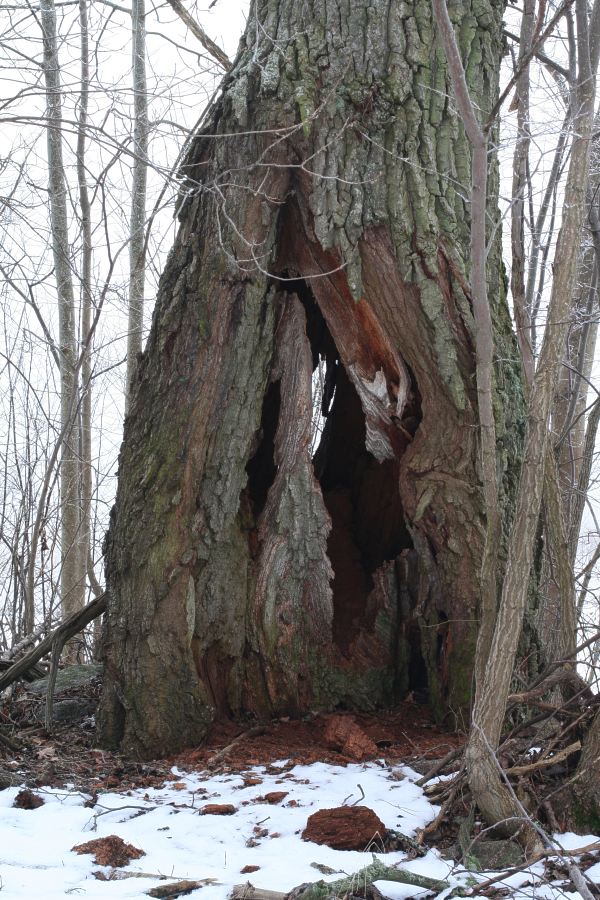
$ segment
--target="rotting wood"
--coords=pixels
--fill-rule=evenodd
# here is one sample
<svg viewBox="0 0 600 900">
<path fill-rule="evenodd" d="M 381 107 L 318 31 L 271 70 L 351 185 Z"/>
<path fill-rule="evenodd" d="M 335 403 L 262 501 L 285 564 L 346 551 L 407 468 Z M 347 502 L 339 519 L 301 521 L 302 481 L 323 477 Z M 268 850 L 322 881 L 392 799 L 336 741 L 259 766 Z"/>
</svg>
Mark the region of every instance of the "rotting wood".
<svg viewBox="0 0 600 900">
<path fill-rule="evenodd" d="M 105 612 L 106 606 L 106 593 L 96 598 L 83 608 L 69 616 L 55 629 L 41 641 L 39 645 L 11 666 L 0 678 L 0 692 L 20 678 L 24 677 L 27 672 L 44 656 L 51 651 L 57 639 L 66 641 L 82 630 L 93 620 Z"/>
</svg>

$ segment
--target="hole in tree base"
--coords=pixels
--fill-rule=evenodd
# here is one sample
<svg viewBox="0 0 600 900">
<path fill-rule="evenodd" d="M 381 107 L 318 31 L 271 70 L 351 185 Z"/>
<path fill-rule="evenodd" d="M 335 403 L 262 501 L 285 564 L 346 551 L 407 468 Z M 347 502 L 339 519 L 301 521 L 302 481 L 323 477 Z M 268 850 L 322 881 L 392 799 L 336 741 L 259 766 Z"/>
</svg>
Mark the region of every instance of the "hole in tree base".
<svg viewBox="0 0 600 900">
<path fill-rule="evenodd" d="M 331 583 L 333 613 L 331 622 L 332 642 L 326 652 L 330 674 L 326 676 L 325 695 L 347 708 L 373 708 L 392 705 L 412 691 L 425 701 L 428 683 L 419 625 L 413 613 L 419 598 L 419 562 L 406 523 L 400 496 L 400 449 L 393 458 L 380 461 L 367 449 L 367 425 L 360 396 L 341 360 L 337 346 L 308 284 L 299 278 L 288 283 L 288 292 L 299 297 L 304 307 L 314 375 L 313 406 L 312 464 L 331 522 L 326 551 L 334 574 Z M 248 479 L 240 499 L 240 524 L 247 534 L 251 561 L 260 558 L 258 520 L 264 513 L 270 488 L 276 479 L 275 445 L 280 417 L 286 413 L 280 380 L 269 383 L 263 400 L 260 423 L 246 469 Z M 411 400 L 401 421 L 407 447 L 420 422 L 420 397 L 413 379 Z M 303 687 L 299 681 L 297 701 L 302 709 L 313 706 L 313 687 L 310 676 Z M 242 701 L 241 708 L 268 711 L 270 701 L 267 696 Z M 254 677 L 248 669 L 246 680 L 263 683 L 260 666 Z"/>
<path fill-rule="evenodd" d="M 416 575 L 410 575 L 414 584 L 403 583 L 404 566 L 397 564 L 402 553 L 410 551 L 413 564 L 417 566 L 417 558 L 406 524 L 399 491 L 400 462 L 395 458 L 379 462 L 367 449 L 366 421 L 360 398 L 343 365 L 333 338 L 308 284 L 299 279 L 289 283 L 288 291 L 299 297 L 305 309 L 314 370 L 319 373 L 318 408 L 313 409 L 315 432 L 313 465 L 332 524 L 326 550 L 335 575 L 332 582 L 333 608 L 332 636 L 337 651 L 347 663 L 380 670 L 384 663 L 381 641 L 387 642 L 388 667 L 403 670 L 395 676 L 397 698 L 409 690 L 427 691 L 426 665 L 423 661 L 418 624 L 411 618 L 417 595 Z M 417 388 L 414 384 L 414 405 L 408 410 L 413 434 L 420 420 L 420 402 Z"/>
</svg>

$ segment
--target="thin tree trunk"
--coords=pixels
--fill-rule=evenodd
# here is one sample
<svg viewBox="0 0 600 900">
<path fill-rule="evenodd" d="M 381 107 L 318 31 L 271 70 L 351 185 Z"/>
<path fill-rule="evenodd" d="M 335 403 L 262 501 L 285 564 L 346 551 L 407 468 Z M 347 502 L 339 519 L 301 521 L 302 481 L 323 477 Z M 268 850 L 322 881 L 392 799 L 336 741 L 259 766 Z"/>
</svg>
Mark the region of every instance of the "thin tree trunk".
<svg viewBox="0 0 600 900">
<path fill-rule="evenodd" d="M 537 625 L 546 663 L 572 656 L 577 642 L 577 602 L 574 578 L 574 568 L 581 524 L 580 512 L 583 508 L 576 495 L 586 498 L 588 492 L 590 467 L 585 463 L 586 443 L 585 414 L 597 329 L 594 312 L 597 307 L 597 264 L 593 241 L 583 242 L 573 303 L 564 364 L 561 369 L 551 415 L 553 438 L 547 451 L 546 470 L 547 483 L 544 496 L 544 522 L 547 532 L 541 582 L 541 599 Z M 598 185 L 597 167 L 594 163 L 596 138 L 592 142 L 590 171 L 587 192 L 590 224 L 594 227 L 593 204 Z M 596 416 L 588 417 L 588 425 L 594 434 L 592 447 L 595 441 Z"/>
<path fill-rule="evenodd" d="M 130 221 L 130 255 L 126 389 L 126 414 L 129 409 L 133 381 L 137 370 L 138 357 L 142 350 L 144 305 L 146 237 L 145 233 L 148 142 L 149 127 L 148 122 L 148 102 L 146 72 L 145 23 L 145 0 L 132 0 L 132 68 L 134 103 L 133 149 L 134 153 Z"/>
<path fill-rule="evenodd" d="M 498 746 L 525 608 L 544 479 L 544 462 L 548 440 L 550 411 L 562 360 L 576 274 L 584 210 L 589 158 L 589 145 L 593 118 L 595 90 L 590 55 L 587 6 L 583 0 L 577 1 L 578 88 L 574 135 L 560 232 L 546 329 L 530 397 L 525 449 L 500 607 L 489 661 L 482 688 L 475 703 L 466 755 L 470 785 L 475 799 L 485 818 L 492 823 L 509 821 L 509 830 L 514 828 L 514 820 L 520 813 L 499 774 L 495 753 Z"/>
<path fill-rule="evenodd" d="M 525 210 L 525 196 L 527 185 L 527 164 L 531 138 L 529 124 L 529 91 L 530 73 L 528 65 L 523 65 L 516 83 L 515 98 L 517 105 L 517 137 L 513 159 L 513 175 L 511 213 L 511 286 L 518 339 L 523 363 L 526 384 L 530 384 L 533 378 L 534 368 L 531 333 L 531 309 L 527 302 L 525 283 L 525 249 L 524 232 Z M 517 65 L 520 69 L 522 62 L 530 50 L 534 33 L 535 19 L 535 0 L 524 0 L 524 6 L 522 15 Z"/>
<path fill-rule="evenodd" d="M 81 581 L 85 586 L 90 554 L 90 542 L 92 495 L 92 390 L 91 337 L 92 313 L 92 245 L 91 212 L 86 173 L 86 133 L 89 93 L 89 41 L 87 0 L 79 0 L 79 11 L 81 42 L 81 86 L 79 102 L 78 136 L 76 153 L 81 219 L 82 260 L 80 277 L 81 289 L 81 368 L 82 392 L 80 421 L 81 435 L 81 521 L 79 537 L 79 564 Z"/>
<path fill-rule="evenodd" d="M 69 615 L 83 606 L 84 586 L 81 581 L 78 532 L 81 514 L 79 492 L 80 475 L 77 447 L 77 431 L 74 426 L 74 416 L 77 410 L 76 341 L 76 328 L 74 312 L 74 297 L 68 228 L 67 198 L 62 149 L 62 114 L 61 91 L 56 31 L 56 15 L 53 0 L 41 0 L 41 19 L 43 34 L 43 67 L 46 91 L 47 113 L 47 137 L 52 250 L 54 259 L 56 286 L 58 300 L 61 391 L 61 430 L 64 435 L 61 452 L 60 476 L 61 492 L 61 598 L 64 615 Z"/>
<path fill-rule="evenodd" d="M 497 558 L 501 527 L 497 479 L 496 434 L 493 405 L 493 378 L 494 346 L 491 313 L 488 300 L 486 263 L 487 255 L 487 191 L 488 141 L 478 120 L 469 90 L 456 39 L 445 0 L 433 0 L 433 8 L 447 59 L 459 111 L 472 148 L 471 221 L 470 253 L 471 271 L 471 290 L 475 328 L 476 369 L 481 465 L 486 518 L 486 534 L 481 577 L 480 621 L 475 660 L 475 686 L 481 684 L 487 661 L 496 618 L 497 602 Z"/>
</svg>

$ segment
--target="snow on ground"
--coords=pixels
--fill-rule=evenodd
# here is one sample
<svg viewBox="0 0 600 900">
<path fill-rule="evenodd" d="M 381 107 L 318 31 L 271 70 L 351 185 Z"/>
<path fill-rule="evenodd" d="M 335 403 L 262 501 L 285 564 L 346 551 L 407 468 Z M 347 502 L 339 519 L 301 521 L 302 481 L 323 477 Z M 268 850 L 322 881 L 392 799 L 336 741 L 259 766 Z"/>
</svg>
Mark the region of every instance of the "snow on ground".
<svg viewBox="0 0 600 900">
<path fill-rule="evenodd" d="M 233 886 L 249 880 L 258 888 L 285 891 L 307 881 L 334 880 L 342 875 L 323 876 L 312 862 L 348 875 L 371 863 L 372 853 L 338 851 L 300 839 L 309 815 L 319 809 L 358 804 L 372 808 L 386 826 L 410 836 L 434 817 L 437 809 L 431 805 L 415 782 L 420 776 L 406 766 L 389 767 L 375 763 L 342 767 L 320 763 L 288 769 L 280 764 L 253 767 L 242 774 L 185 773 L 174 768 L 175 782 L 166 782 L 163 788 L 99 794 L 97 803 L 89 806 L 90 796 L 65 789 L 36 789 L 46 803 L 33 811 L 12 807 L 19 788 L 0 790 L 0 900 L 9 900 L 74 896 L 100 900 L 144 897 L 149 888 L 165 884 L 158 876 L 195 880 L 214 878 L 217 882 L 192 893 L 204 900 L 226 900 Z M 90 855 L 79 855 L 70 850 L 74 845 L 114 834 L 147 854 L 118 872 L 148 873 L 147 877 L 108 881 L 97 880 L 92 873 L 100 869 Z M 424 857 L 409 861 L 401 851 L 380 856 L 388 866 L 405 860 L 402 867 L 430 877 L 448 880 L 453 885 L 472 883 L 473 876 L 432 850 Z M 541 884 L 517 890 L 542 870 L 540 865 L 509 879 L 517 897 L 580 900 L 580 894 L 566 895 L 561 889 Z M 378 883 L 385 896 L 398 900 L 410 897 L 425 897 L 425 893 L 409 886 Z M 208 803 L 233 804 L 237 809 L 234 815 L 199 815 L 199 810 Z M 288 791 L 279 804 L 268 804 L 259 798 L 272 791 Z M 566 847 L 581 846 L 594 840 L 564 835 Z M 241 874 L 240 869 L 249 865 L 261 867 L 251 874 Z M 249 775 L 262 783 L 245 786 Z"/>
</svg>

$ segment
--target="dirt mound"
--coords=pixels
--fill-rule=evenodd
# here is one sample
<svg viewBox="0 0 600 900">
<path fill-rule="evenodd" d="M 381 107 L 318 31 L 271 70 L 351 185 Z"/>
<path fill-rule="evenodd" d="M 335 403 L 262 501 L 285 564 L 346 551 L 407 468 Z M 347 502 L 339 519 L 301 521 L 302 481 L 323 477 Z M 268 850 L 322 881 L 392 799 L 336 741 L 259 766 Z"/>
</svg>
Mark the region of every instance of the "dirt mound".
<svg viewBox="0 0 600 900">
<path fill-rule="evenodd" d="M 303 840 L 326 845 L 334 849 L 366 851 L 373 842 L 381 845 L 386 835 L 386 827 L 376 814 L 369 807 L 359 806 L 319 810 L 309 817 L 306 827 L 302 835 Z"/>
</svg>

